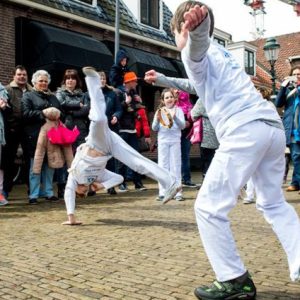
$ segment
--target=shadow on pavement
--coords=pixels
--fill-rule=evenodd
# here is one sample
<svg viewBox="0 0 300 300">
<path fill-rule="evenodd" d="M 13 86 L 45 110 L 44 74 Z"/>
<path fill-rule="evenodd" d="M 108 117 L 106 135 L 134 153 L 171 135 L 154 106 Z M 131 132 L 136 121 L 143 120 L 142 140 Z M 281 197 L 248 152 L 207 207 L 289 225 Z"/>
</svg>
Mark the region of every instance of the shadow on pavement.
<svg viewBox="0 0 300 300">
<path fill-rule="evenodd" d="M 168 221 L 146 220 L 132 220 L 110 219 L 99 219 L 95 221 L 100 223 L 98 224 L 101 225 L 107 225 L 120 226 L 125 227 L 123 226 L 132 227 L 152 227 L 157 226 L 172 229 L 184 231 L 193 231 L 193 233 L 196 229 L 195 228 L 196 224 L 194 223 L 185 222 L 173 221 Z M 95 226 L 97 224 L 90 224 L 92 225 L 87 225 L 90 226 Z"/>
</svg>

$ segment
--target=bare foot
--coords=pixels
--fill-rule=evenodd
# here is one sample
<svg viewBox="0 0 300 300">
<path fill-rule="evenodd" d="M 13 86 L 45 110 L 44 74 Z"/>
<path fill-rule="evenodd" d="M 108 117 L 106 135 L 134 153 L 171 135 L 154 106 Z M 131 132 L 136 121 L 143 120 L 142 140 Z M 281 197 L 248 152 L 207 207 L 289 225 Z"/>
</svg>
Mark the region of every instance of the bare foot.
<svg viewBox="0 0 300 300">
<path fill-rule="evenodd" d="M 80 221 L 76 221 L 72 222 L 68 220 L 68 221 L 63 222 L 62 225 L 68 225 L 73 226 L 80 225 L 83 223 Z"/>
</svg>

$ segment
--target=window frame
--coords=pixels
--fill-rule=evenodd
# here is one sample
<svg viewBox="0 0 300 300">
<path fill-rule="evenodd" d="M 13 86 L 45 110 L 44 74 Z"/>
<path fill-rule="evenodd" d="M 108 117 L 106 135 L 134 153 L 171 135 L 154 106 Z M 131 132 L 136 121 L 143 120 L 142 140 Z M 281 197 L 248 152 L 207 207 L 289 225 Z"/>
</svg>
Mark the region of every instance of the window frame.
<svg viewBox="0 0 300 300">
<path fill-rule="evenodd" d="M 218 37 L 214 36 L 213 39 L 215 42 L 223 46 L 224 47 L 226 47 L 226 40 L 224 39 L 222 39 Z"/>
<path fill-rule="evenodd" d="M 84 1 L 87 1 L 85 0 L 72 0 L 75 2 L 91 7 L 97 7 L 97 0 L 90 0 L 92 3 L 91 4 Z"/>
<path fill-rule="evenodd" d="M 139 21 L 142 25 L 159 30 L 161 30 L 162 26 L 162 1 L 160 0 L 140 0 L 139 3 Z M 153 6 L 154 1 L 157 1 L 157 9 L 158 7 L 156 22 L 157 20 L 157 25 L 155 25 L 152 23 L 151 22 L 151 14 L 152 10 L 148 8 L 151 7 L 151 3 Z M 147 3 L 147 21 L 143 21 L 142 18 L 142 9 L 144 6 L 142 5 L 142 1 L 146 1 Z"/>
<path fill-rule="evenodd" d="M 255 76 L 256 71 L 255 64 L 255 53 L 252 51 L 248 49 L 245 49 L 244 52 L 244 67 L 247 74 L 251 76 Z"/>
</svg>

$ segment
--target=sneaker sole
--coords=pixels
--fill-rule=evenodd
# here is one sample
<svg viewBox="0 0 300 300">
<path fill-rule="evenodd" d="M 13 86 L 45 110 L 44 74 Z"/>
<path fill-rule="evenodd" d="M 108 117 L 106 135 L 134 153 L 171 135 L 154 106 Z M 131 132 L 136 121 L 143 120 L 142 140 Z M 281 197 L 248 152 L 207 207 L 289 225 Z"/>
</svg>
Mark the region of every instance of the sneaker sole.
<svg viewBox="0 0 300 300">
<path fill-rule="evenodd" d="M 199 300 L 240 300 L 255 300 L 256 298 L 256 291 L 253 295 L 242 293 L 225 297 L 221 297 L 217 298 L 216 297 L 212 298 L 213 297 L 202 296 L 198 294 L 196 290 L 195 289 L 194 294 Z"/>
<path fill-rule="evenodd" d="M 182 187 L 191 188 L 197 188 L 197 186 L 195 185 L 192 186 L 188 185 L 182 184 Z"/>
<path fill-rule="evenodd" d="M 85 75 L 86 76 L 93 77 L 97 77 L 99 76 L 95 69 L 92 67 L 85 67 L 81 69 L 83 70 L 82 71 Z"/>
<path fill-rule="evenodd" d="M 176 187 L 170 188 L 172 189 L 167 196 L 167 197 L 165 196 L 162 202 L 162 204 L 166 204 L 167 203 L 174 198 L 175 195 L 181 190 L 182 190 L 182 186 L 181 185 Z"/>
</svg>

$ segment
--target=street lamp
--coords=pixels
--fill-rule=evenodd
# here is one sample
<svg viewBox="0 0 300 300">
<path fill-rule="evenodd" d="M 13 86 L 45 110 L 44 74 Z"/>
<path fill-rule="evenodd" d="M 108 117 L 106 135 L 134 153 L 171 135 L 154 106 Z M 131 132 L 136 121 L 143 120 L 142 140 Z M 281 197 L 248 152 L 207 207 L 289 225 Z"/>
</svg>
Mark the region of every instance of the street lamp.
<svg viewBox="0 0 300 300">
<path fill-rule="evenodd" d="M 276 86 L 275 81 L 276 79 L 275 64 L 278 58 L 279 53 L 280 45 L 276 40 L 276 39 L 272 37 L 267 39 L 265 44 L 263 48 L 266 59 L 270 64 L 271 68 L 272 92 L 273 90 L 273 92 L 274 97 L 276 94 Z"/>
</svg>

